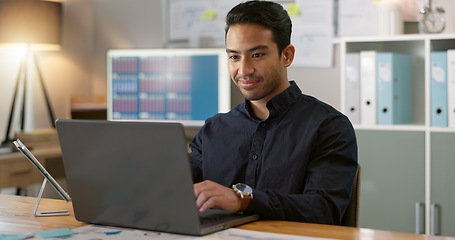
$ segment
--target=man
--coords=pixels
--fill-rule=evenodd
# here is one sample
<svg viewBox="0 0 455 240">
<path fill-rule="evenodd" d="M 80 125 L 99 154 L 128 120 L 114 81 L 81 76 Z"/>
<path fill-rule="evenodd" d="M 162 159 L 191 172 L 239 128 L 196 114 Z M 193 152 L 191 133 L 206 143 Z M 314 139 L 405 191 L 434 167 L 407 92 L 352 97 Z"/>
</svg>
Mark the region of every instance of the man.
<svg viewBox="0 0 455 240">
<path fill-rule="evenodd" d="M 351 124 L 347 118 L 330 106 L 302 93 L 294 82 L 287 79 L 287 69 L 293 61 L 295 49 L 290 43 L 291 23 L 286 11 L 277 3 L 261 1 L 251 1 L 237 5 L 227 14 L 225 39 L 229 70 L 232 79 L 245 98 L 245 102 L 232 109 L 229 113 L 217 115 L 207 120 L 190 145 L 190 156 L 194 180 L 194 191 L 199 211 L 203 212 L 210 208 L 220 208 L 232 212 L 244 211 L 258 213 L 262 218 L 332 224 L 340 224 L 346 208 L 349 202 L 354 178 L 357 167 L 357 148 L 355 134 Z"/>
</svg>

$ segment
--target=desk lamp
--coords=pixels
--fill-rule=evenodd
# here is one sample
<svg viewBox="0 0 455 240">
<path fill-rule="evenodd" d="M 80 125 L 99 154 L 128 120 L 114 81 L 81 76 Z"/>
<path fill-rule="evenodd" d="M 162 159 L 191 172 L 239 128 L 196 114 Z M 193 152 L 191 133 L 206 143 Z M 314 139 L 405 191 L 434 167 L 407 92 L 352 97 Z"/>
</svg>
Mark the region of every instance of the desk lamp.
<svg viewBox="0 0 455 240">
<path fill-rule="evenodd" d="M 10 133 L 13 128 L 16 108 L 20 107 L 20 124 L 21 130 L 24 130 L 24 125 L 26 100 L 31 94 L 31 87 L 32 79 L 30 76 L 35 67 L 44 96 L 49 114 L 51 125 L 55 127 L 53 111 L 46 91 L 41 71 L 37 63 L 34 51 L 60 50 L 60 31 L 61 3 L 57 2 L 34 0 L 4 0 L 0 2 L 0 44 L 4 46 L 15 45 L 20 45 L 26 47 L 27 53 L 22 59 L 20 68 L 15 85 L 15 90 L 11 107 L 8 124 L 6 129 L 5 138 L 1 145 L 11 145 L 12 139 L 10 137 Z M 16 104 L 21 104 L 21 106 L 16 106 Z"/>
</svg>

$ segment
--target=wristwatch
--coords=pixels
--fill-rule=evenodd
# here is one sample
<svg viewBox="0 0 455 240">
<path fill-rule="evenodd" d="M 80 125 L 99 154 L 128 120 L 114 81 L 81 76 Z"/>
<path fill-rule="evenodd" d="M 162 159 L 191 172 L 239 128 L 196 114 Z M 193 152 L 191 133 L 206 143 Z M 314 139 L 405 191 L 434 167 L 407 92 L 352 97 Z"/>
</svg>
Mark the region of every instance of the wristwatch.
<svg viewBox="0 0 455 240">
<path fill-rule="evenodd" d="M 242 211 L 246 209 L 250 202 L 253 197 L 253 191 L 251 187 L 243 183 L 239 183 L 232 185 L 232 188 L 237 195 L 241 198 L 242 203 L 239 211 Z"/>
</svg>

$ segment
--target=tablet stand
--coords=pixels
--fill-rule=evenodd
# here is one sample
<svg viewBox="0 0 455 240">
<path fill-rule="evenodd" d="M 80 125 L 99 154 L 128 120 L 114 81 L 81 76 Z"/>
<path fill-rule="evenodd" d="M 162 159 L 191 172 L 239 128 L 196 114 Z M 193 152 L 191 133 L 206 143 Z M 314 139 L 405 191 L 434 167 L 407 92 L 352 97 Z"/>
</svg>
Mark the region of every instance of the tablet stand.
<svg viewBox="0 0 455 240">
<path fill-rule="evenodd" d="M 34 215 L 38 217 L 45 216 L 65 216 L 69 215 L 69 214 L 68 210 L 62 210 L 46 211 L 38 212 L 38 207 L 44 190 L 48 179 L 44 178 L 40 191 L 38 197 L 37 201 L 35 205 L 34 211 Z"/>
</svg>

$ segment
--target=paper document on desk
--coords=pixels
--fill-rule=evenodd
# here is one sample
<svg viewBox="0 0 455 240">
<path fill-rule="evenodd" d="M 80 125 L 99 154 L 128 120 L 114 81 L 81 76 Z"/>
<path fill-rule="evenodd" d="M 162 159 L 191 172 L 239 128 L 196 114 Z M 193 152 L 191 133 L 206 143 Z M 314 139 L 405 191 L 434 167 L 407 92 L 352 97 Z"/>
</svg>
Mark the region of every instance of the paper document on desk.
<svg viewBox="0 0 455 240">
<path fill-rule="evenodd" d="M 182 240 L 193 240 L 197 239 L 204 240 L 283 240 L 329 240 L 326 238 L 308 237 L 302 236 L 283 234 L 269 233 L 265 232 L 245 230 L 233 228 L 225 230 L 205 236 L 199 237 L 157 232 L 146 231 L 133 229 L 112 227 L 93 225 L 72 229 L 76 234 L 64 239 L 66 240 L 75 240 L 98 239 L 102 240 L 119 239 L 135 239 L 142 240 L 140 239 L 155 240 L 171 240 L 175 239 Z"/>
<path fill-rule="evenodd" d="M 284 234 L 272 233 L 257 231 L 246 230 L 240 229 L 233 228 L 222 231 L 203 237 L 204 240 L 230 240 L 228 239 L 235 240 L 329 240 L 328 238 L 324 238 L 312 237 Z"/>
</svg>

